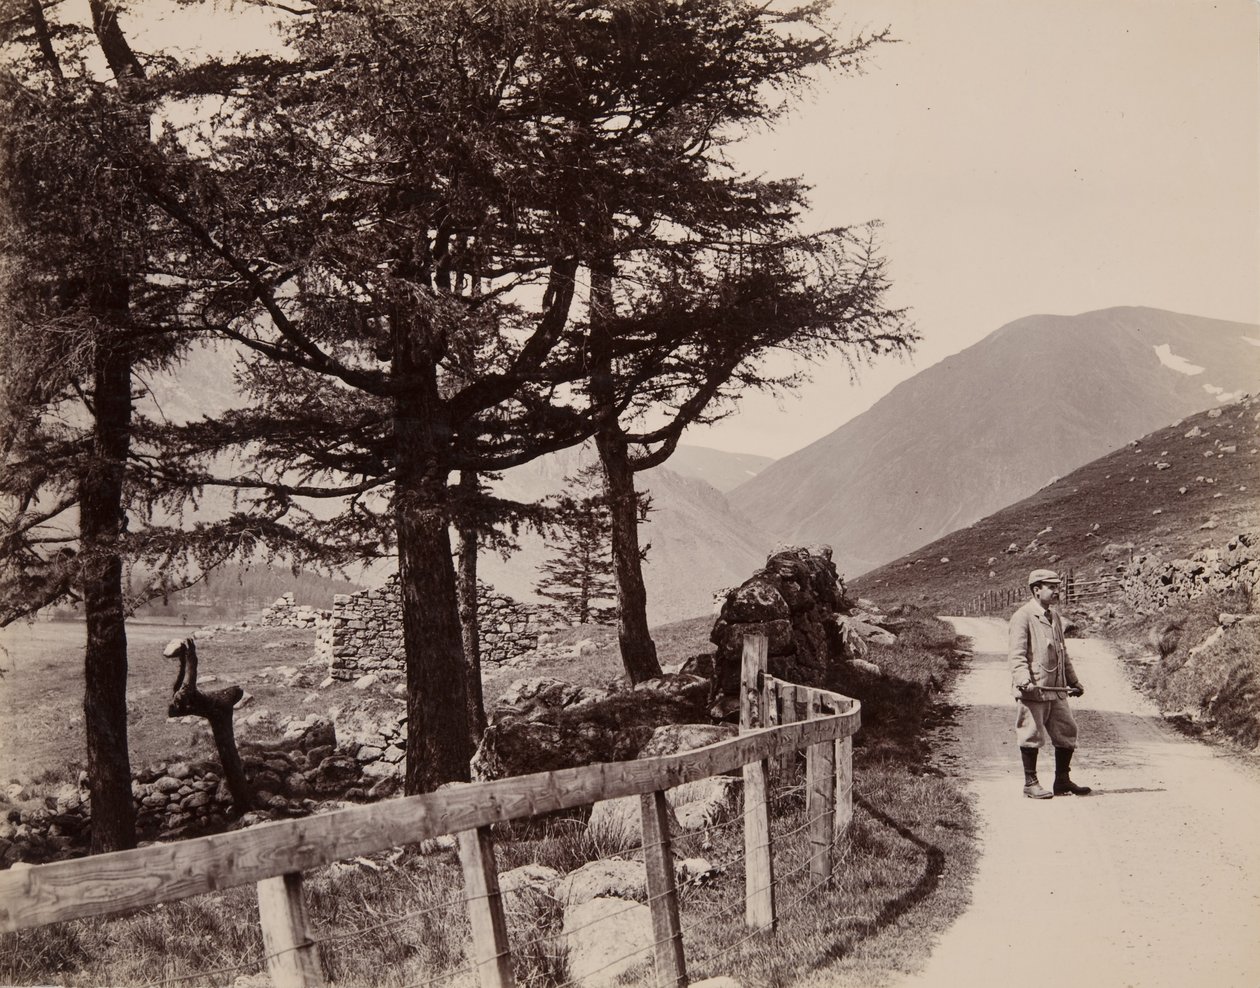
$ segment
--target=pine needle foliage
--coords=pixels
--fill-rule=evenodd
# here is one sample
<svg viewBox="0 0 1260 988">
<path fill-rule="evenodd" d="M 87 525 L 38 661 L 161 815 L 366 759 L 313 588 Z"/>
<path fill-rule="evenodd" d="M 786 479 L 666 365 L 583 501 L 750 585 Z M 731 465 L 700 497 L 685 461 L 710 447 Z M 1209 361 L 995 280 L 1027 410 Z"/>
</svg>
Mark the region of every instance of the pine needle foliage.
<svg viewBox="0 0 1260 988">
<path fill-rule="evenodd" d="M 552 520 L 544 546 L 554 554 L 540 566 L 542 575 L 534 588 L 539 595 L 554 602 L 555 609 L 572 624 L 604 623 L 615 618 L 616 585 L 613 576 L 611 552 L 611 518 L 606 498 L 598 485 L 596 468 L 593 464 L 575 477 L 565 477 L 565 488 L 574 492 L 551 497 Z"/>
</svg>

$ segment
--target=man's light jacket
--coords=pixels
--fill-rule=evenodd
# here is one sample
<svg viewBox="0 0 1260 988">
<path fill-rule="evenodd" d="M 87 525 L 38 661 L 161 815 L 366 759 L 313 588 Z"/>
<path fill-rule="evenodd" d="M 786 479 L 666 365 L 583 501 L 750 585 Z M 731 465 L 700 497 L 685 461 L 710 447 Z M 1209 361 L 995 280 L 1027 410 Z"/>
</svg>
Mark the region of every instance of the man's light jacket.
<svg viewBox="0 0 1260 988">
<path fill-rule="evenodd" d="M 1065 692 L 1038 689 L 1023 691 L 1020 687 L 1076 687 L 1080 685 L 1068 655 L 1059 614 L 1052 611 L 1047 612 L 1035 598 L 1018 609 L 1009 622 L 1009 652 L 1014 696 L 1018 699 L 1033 700 L 1049 700 L 1065 698 Z"/>
</svg>

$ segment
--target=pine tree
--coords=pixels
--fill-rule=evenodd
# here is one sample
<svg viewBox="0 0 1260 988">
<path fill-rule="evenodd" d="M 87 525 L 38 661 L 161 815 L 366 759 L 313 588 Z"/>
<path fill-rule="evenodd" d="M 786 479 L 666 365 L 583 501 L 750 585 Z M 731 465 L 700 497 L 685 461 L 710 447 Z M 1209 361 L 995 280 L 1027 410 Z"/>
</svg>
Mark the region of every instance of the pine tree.
<svg viewBox="0 0 1260 988">
<path fill-rule="evenodd" d="M 616 585 L 613 575 L 611 548 L 612 521 L 606 497 L 593 481 L 596 467 L 587 467 L 576 477 L 565 477 L 566 489 L 576 489 L 579 493 L 558 495 L 550 499 L 553 512 L 550 534 L 544 544 L 553 554 L 540 568 L 543 575 L 534 588 L 539 595 L 555 602 L 557 611 L 573 623 L 582 624 L 606 622 L 616 618 L 616 606 L 599 606 L 598 601 L 616 601 Z"/>
</svg>

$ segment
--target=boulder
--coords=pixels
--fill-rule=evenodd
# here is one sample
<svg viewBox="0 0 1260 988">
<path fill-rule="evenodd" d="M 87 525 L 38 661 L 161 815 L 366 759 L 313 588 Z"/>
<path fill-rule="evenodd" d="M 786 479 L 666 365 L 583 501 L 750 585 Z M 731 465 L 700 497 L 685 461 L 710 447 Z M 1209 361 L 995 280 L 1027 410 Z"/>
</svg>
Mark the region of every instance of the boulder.
<svg viewBox="0 0 1260 988">
<path fill-rule="evenodd" d="M 639 862 L 612 858 L 590 862 L 565 876 L 559 882 L 556 888 L 556 896 L 564 907 L 567 915 L 570 909 L 600 897 L 642 901 L 647 897 L 645 866 Z"/>
<path fill-rule="evenodd" d="M 793 647 L 793 622 L 787 618 L 758 622 L 730 622 L 724 616 L 716 622 L 709 638 L 716 645 L 721 654 L 742 654 L 744 638 L 750 635 L 762 635 L 768 639 L 768 654 L 776 656 L 791 654 Z"/>
<path fill-rule="evenodd" d="M 569 980 L 582 988 L 602 988 L 620 983 L 623 975 L 640 965 L 652 962 L 654 941 L 651 913 L 647 906 L 613 898 L 596 898 L 565 911 L 563 936 L 567 954 Z"/>
<path fill-rule="evenodd" d="M 708 686 L 692 677 L 677 677 L 684 681 L 676 693 L 661 689 L 630 690 L 611 693 L 606 699 L 538 712 L 532 719 L 503 718 L 491 723 L 484 734 L 471 763 L 475 778 L 483 780 L 604 762 L 636 759 L 656 728 L 668 724 L 701 722 L 707 720 Z"/>
<path fill-rule="evenodd" d="M 675 862 L 675 880 L 678 885 L 687 884 L 701 884 L 706 880 L 719 874 L 721 869 L 715 867 L 705 858 L 695 857 L 682 859 Z"/>
<path fill-rule="evenodd" d="M 629 796 L 601 801 L 594 804 L 587 822 L 587 833 L 597 846 L 618 852 L 642 844 L 642 816 L 640 796 Z M 671 806 L 668 815 L 671 829 L 677 826 Z"/>
<path fill-rule="evenodd" d="M 608 697 L 612 691 L 604 688 L 592 686 L 578 686 L 552 677 L 536 677 L 514 680 L 496 700 L 488 716 L 492 724 L 510 719 L 543 720 L 551 719 L 559 711 L 573 707 L 596 702 Z"/>
<path fill-rule="evenodd" d="M 894 645 L 897 641 L 897 636 L 891 632 L 872 624 L 859 621 L 853 621 L 852 625 L 855 632 L 865 641 L 882 645 Z"/>
<path fill-rule="evenodd" d="M 708 694 L 709 680 L 699 674 L 679 672 L 665 673 L 661 676 L 640 682 L 632 688 L 636 691 L 654 691 L 665 695 L 682 699 L 701 699 Z"/>
<path fill-rule="evenodd" d="M 670 724 L 655 728 L 651 736 L 640 752 L 640 757 L 645 757 L 672 754 L 695 749 L 737 736 L 738 730 L 732 725 L 700 723 Z"/>
<path fill-rule="evenodd" d="M 790 615 L 789 606 L 776 586 L 767 579 L 755 577 L 729 593 L 722 610 L 728 621 L 736 623 L 760 623 L 788 619 Z"/>
<path fill-rule="evenodd" d="M 505 917 L 510 928 L 532 934 L 549 925 L 558 912 L 559 906 L 555 893 L 561 876 L 555 869 L 534 863 L 512 869 L 499 875 L 499 885 Z"/>
<path fill-rule="evenodd" d="M 830 647 L 834 655 L 852 660 L 864 658 L 869 650 L 865 641 L 855 628 L 854 623 L 849 617 L 837 615 L 825 624 L 828 635 Z"/>
<path fill-rule="evenodd" d="M 738 796 L 742 783 L 742 779 L 730 776 L 720 775 L 683 784 L 668 791 L 667 797 L 680 830 L 701 830 L 729 820 L 738 812 Z"/>
<path fill-rule="evenodd" d="M 316 793 L 325 794 L 341 791 L 348 785 L 354 784 L 359 779 L 360 767 L 354 758 L 346 755 L 332 754 L 322 760 L 317 767 L 305 773 L 307 782 Z M 262 786 L 261 780 L 255 779 L 255 786 Z"/>
<path fill-rule="evenodd" d="M 850 667 L 872 676 L 879 677 L 883 675 L 881 667 L 877 663 L 862 659 L 852 659 L 847 663 Z"/>
<path fill-rule="evenodd" d="M 732 777 L 720 776 L 683 784 L 666 790 L 671 825 L 683 830 L 701 829 L 728 818 L 734 810 L 738 781 Z M 588 833 L 605 846 L 624 848 L 642 842 L 641 802 L 637 796 L 595 803 L 588 821 Z M 738 727 L 728 724 L 673 724 L 656 728 L 651 737 L 641 750 L 639 757 L 667 755 L 702 747 L 738 735 Z"/>
</svg>

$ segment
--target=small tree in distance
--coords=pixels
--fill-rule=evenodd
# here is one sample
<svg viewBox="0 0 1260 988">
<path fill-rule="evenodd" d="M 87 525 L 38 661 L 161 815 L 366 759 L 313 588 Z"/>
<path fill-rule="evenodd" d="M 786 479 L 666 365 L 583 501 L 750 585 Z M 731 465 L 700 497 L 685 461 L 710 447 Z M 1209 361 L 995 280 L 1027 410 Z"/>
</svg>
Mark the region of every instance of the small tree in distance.
<svg viewBox="0 0 1260 988">
<path fill-rule="evenodd" d="M 552 513 L 550 533 L 544 544 L 553 555 L 540 567 L 542 575 L 534 588 L 539 595 L 554 602 L 556 610 L 570 622 L 581 624 L 615 621 L 617 592 L 611 550 L 612 521 L 607 497 L 599 483 L 599 464 L 590 464 L 576 475 L 565 477 L 565 488 L 575 493 L 558 494 L 547 500 Z M 646 516 L 647 505 L 645 501 L 640 507 L 641 518 Z"/>
</svg>

